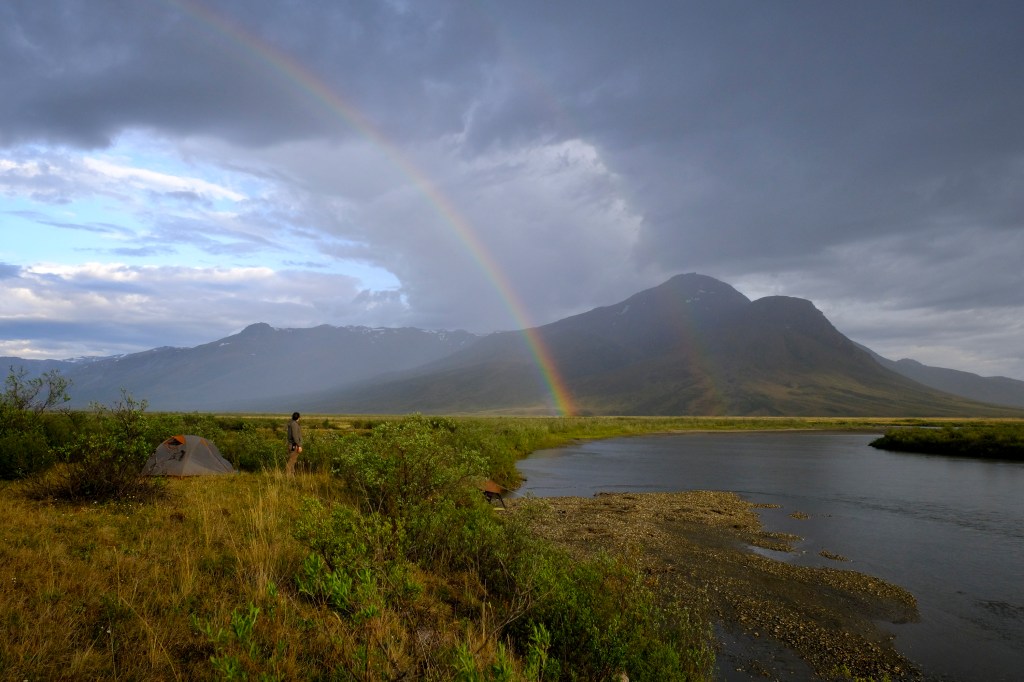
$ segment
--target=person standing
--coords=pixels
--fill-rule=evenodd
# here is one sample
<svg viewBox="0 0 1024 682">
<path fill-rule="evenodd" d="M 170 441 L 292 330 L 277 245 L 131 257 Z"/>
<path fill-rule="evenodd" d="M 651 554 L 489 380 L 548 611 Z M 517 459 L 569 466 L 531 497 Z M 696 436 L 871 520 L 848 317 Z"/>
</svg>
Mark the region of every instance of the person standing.
<svg viewBox="0 0 1024 682">
<path fill-rule="evenodd" d="M 286 465 L 286 474 L 293 477 L 295 465 L 299 455 L 302 451 L 302 431 L 299 422 L 300 416 L 300 412 L 293 412 L 292 418 L 287 427 L 287 436 L 290 455 Z"/>
</svg>

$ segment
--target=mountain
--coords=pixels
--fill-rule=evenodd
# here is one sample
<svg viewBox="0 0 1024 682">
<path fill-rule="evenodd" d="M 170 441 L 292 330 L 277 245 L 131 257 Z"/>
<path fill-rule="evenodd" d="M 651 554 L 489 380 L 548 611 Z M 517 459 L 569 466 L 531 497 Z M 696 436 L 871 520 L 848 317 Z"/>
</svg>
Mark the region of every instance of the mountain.
<svg viewBox="0 0 1024 682">
<path fill-rule="evenodd" d="M 329 412 L 515 412 L 552 413 L 557 407 L 552 398 L 550 377 L 538 368 L 536 348 L 543 348 L 559 375 L 554 383 L 565 387 L 575 408 L 583 414 L 659 415 L 663 414 L 949 416 L 1021 414 L 1012 409 L 983 404 L 934 390 L 881 366 L 865 351 L 837 331 L 808 300 L 775 296 L 752 301 L 725 283 L 703 275 L 686 274 L 617 303 L 530 330 L 535 342 L 520 332 L 486 336 L 471 347 L 421 367 L 341 390 L 309 397 L 314 410 Z"/>
<path fill-rule="evenodd" d="M 476 343 L 478 337 L 466 331 L 433 332 L 410 328 L 335 327 L 324 325 L 308 329 L 277 329 L 261 322 L 248 327 L 237 334 L 193 348 L 163 348 L 88 362 L 20 361 L 9 358 L 8 366 L 22 364 L 32 375 L 56 368 L 72 382 L 70 407 L 86 407 L 93 401 L 108 405 L 119 397 L 123 386 L 136 398 L 146 399 L 153 411 L 241 411 L 261 409 L 292 412 L 292 399 L 299 394 L 343 387 L 385 372 L 413 368 Z"/>
<path fill-rule="evenodd" d="M 890 360 L 871 352 L 874 359 L 885 367 L 926 386 L 949 393 L 980 401 L 1024 408 L 1024 381 L 1000 376 L 983 377 L 969 372 L 925 365 L 912 359 Z"/>
<path fill-rule="evenodd" d="M 1005 399 L 1002 394 L 978 392 L 968 398 L 952 395 L 967 384 L 926 385 L 928 377 L 915 380 L 845 337 L 807 299 L 773 296 L 753 301 L 723 282 L 698 274 L 685 274 L 619 302 L 526 331 L 496 333 L 481 337 L 465 332 L 322 326 L 310 329 L 276 329 L 261 322 L 235 335 L 193 348 L 159 348 L 129 355 L 77 361 L 23 361 L 4 357 L 5 366 L 25 365 L 31 375 L 58 368 L 71 382 L 72 408 L 117 401 L 122 387 L 157 411 L 281 412 L 402 414 L 411 412 L 446 413 L 558 414 L 568 408 L 581 414 L 660 415 L 981 416 L 1022 416 L 1021 409 L 982 403 Z"/>
</svg>

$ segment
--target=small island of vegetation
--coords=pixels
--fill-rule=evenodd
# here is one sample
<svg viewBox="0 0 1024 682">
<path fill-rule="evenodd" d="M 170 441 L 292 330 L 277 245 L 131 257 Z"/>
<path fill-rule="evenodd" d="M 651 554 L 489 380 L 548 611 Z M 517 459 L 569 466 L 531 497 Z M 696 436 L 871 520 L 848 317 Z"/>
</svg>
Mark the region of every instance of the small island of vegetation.
<svg viewBox="0 0 1024 682">
<path fill-rule="evenodd" d="M 970 424 L 949 424 L 933 427 L 896 428 L 888 430 L 883 436 L 871 442 L 873 447 L 885 450 L 964 457 L 1016 460 L 1024 460 L 1024 425 L 1019 422 L 998 422 Z"/>
</svg>

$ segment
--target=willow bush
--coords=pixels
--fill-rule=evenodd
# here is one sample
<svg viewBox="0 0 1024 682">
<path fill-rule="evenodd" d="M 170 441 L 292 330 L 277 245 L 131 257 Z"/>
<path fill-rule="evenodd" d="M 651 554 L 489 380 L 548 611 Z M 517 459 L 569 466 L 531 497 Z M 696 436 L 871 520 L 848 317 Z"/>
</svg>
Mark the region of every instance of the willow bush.
<svg viewBox="0 0 1024 682">
<path fill-rule="evenodd" d="M 142 499 L 150 497 L 160 489 L 159 481 L 150 477 L 142 477 L 141 473 L 156 444 L 151 423 L 145 413 L 147 402 L 134 399 L 127 391 L 122 390 L 122 399 L 109 406 L 95 405 L 92 417 L 72 438 L 57 449 L 63 465 L 54 475 L 43 479 L 38 490 L 52 497 L 61 497 L 74 500 L 92 500 L 96 501 Z"/>
<path fill-rule="evenodd" d="M 399 614 L 415 627 L 418 598 L 424 588 L 416 575 L 450 576 L 454 583 L 440 591 L 451 595 L 449 607 L 476 616 L 486 612 L 489 623 L 509 649 L 500 648 L 491 661 L 476 661 L 464 640 L 451 648 L 448 656 L 449 674 L 461 679 L 600 680 L 626 673 L 633 679 L 672 680 L 709 678 L 713 667 L 710 632 L 651 588 L 640 572 L 611 559 L 577 561 L 527 531 L 526 512 L 506 515 L 492 509 L 472 482 L 489 471 L 487 452 L 503 439 L 522 435 L 487 431 L 477 422 L 418 416 L 376 424 L 367 436 L 352 440 L 334 459 L 332 469 L 353 495 L 354 506 L 308 501 L 295 535 L 311 550 L 295 580 L 300 592 L 350 618 L 362 621 L 384 612 Z"/>
<path fill-rule="evenodd" d="M 55 460 L 51 447 L 63 433 L 56 427 L 59 417 L 51 414 L 70 399 L 67 393 L 68 383 L 57 369 L 30 380 L 26 370 L 11 367 L 0 396 L 0 480 L 12 480 L 22 478 L 49 468 Z"/>
</svg>

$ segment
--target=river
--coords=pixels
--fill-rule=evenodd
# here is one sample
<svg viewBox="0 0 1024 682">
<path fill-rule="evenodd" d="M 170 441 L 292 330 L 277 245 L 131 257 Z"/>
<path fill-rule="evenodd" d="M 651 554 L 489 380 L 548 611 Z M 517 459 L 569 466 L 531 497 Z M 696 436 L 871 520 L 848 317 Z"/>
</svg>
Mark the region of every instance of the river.
<svg viewBox="0 0 1024 682">
<path fill-rule="evenodd" d="M 526 481 L 517 494 L 538 496 L 590 496 L 597 492 L 669 492 L 691 490 L 730 490 L 753 502 L 782 505 L 777 509 L 759 509 L 764 527 L 801 536 L 794 553 L 769 553 L 776 559 L 801 564 L 846 568 L 881 577 L 912 592 L 918 598 L 920 622 L 900 625 L 882 624 L 894 635 L 897 649 L 920 666 L 929 679 L 981 682 L 1024 680 L 1024 463 L 885 452 L 868 446 L 878 434 L 803 432 L 724 433 L 720 432 L 631 437 L 586 442 L 560 449 L 539 451 L 518 464 Z M 822 549 L 850 559 L 842 564 L 819 556 Z"/>
</svg>

